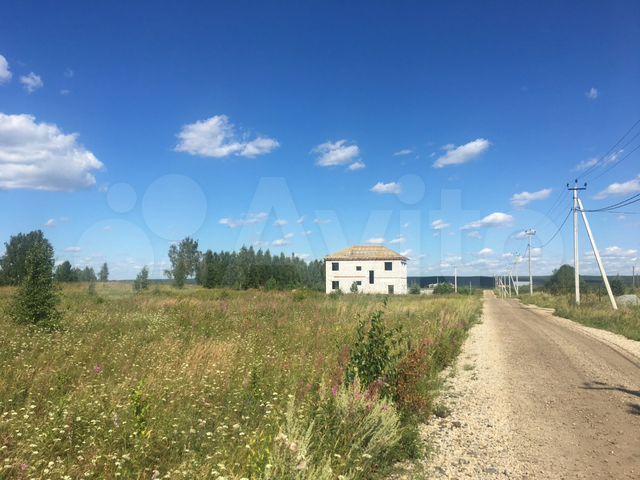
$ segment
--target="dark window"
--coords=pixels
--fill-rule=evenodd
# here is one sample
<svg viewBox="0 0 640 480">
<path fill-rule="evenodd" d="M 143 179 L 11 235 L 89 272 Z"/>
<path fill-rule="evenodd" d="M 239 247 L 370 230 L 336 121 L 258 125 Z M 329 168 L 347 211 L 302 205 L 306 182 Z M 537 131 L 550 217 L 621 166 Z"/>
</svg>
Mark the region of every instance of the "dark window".
<svg viewBox="0 0 640 480">
<path fill-rule="evenodd" d="M 388 285 L 388 294 L 394 294 L 394 285 Z"/>
<path fill-rule="evenodd" d="M 332 289 L 334 290 L 338 290 L 339 288 L 339 281 L 332 281 Z"/>
<path fill-rule="evenodd" d="M 362 267 L 360 266 L 356 266 L 356 271 L 361 271 L 362 269 Z"/>
<path fill-rule="evenodd" d="M 339 263 L 337 262 L 332 262 L 332 271 L 338 271 L 339 269 Z"/>
<path fill-rule="evenodd" d="M 369 283 L 372 284 L 374 283 L 374 271 L 372 270 L 370 271 L 369 272 Z"/>
<path fill-rule="evenodd" d="M 361 281 L 357 281 L 356 283 L 358 286 L 362 285 L 362 282 Z"/>
<path fill-rule="evenodd" d="M 392 262 L 385 262 L 385 270 L 387 271 L 391 271 L 392 269 Z"/>
</svg>

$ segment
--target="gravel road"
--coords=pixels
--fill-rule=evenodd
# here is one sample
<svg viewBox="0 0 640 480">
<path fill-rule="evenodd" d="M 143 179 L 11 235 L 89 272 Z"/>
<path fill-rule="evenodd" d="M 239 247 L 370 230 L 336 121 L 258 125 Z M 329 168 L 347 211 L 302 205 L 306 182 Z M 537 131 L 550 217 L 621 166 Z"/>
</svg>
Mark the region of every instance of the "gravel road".
<svg viewBox="0 0 640 480">
<path fill-rule="evenodd" d="M 444 374 L 448 377 L 440 400 L 452 413 L 444 418 L 432 417 L 423 428 L 423 436 L 433 450 L 420 465 L 407 466 L 396 478 L 418 478 L 417 471 L 426 471 L 428 477 L 438 478 L 640 479 L 640 344 L 611 333 L 582 326 L 568 320 L 552 316 L 548 310 L 521 305 L 517 300 L 503 300 L 486 291 L 482 323 L 473 327 L 455 367 Z"/>
</svg>

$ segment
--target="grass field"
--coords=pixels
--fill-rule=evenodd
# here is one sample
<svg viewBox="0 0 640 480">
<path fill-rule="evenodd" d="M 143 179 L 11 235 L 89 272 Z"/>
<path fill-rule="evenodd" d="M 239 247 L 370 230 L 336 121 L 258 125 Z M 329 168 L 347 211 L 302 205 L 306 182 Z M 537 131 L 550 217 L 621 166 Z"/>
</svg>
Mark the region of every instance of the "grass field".
<svg viewBox="0 0 640 480">
<path fill-rule="evenodd" d="M 478 316 L 481 308 L 478 296 L 440 298 L 416 296 L 392 297 L 385 308 L 380 297 L 358 295 L 333 297 L 314 292 L 275 292 L 190 289 L 176 290 L 164 285 L 135 296 L 128 284 L 99 284 L 94 296 L 83 285 L 65 286 L 62 293 L 63 332 L 50 333 L 11 322 L 5 313 L 0 313 L 0 478 L 181 478 L 366 479 L 379 477 L 393 462 L 416 453 L 416 423 L 431 406 L 438 371 L 455 356 L 469 326 Z M 358 382 L 344 383 L 359 320 L 368 318 L 382 306 L 389 327 L 401 326 L 411 345 L 399 360 L 394 386 L 375 384 L 366 388 Z M 11 288 L 0 289 L 0 312 L 10 303 Z"/>
<path fill-rule="evenodd" d="M 524 303 L 529 303 L 544 307 L 554 308 L 556 315 L 576 321 L 587 326 L 608 330 L 617 333 L 634 340 L 640 340 L 640 307 L 626 307 L 620 306 L 618 310 L 614 312 L 606 295 L 588 294 L 581 296 L 581 306 L 575 305 L 573 295 L 555 295 L 534 292 L 534 296 L 524 295 L 520 297 Z"/>
</svg>

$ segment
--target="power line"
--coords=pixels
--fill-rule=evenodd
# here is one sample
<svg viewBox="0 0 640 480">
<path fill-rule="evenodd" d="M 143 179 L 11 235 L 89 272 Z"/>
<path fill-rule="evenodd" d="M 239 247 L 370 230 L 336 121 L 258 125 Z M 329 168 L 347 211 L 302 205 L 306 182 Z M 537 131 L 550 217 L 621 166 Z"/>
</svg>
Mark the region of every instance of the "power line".
<svg viewBox="0 0 640 480">
<path fill-rule="evenodd" d="M 608 157 L 627 136 L 632 132 L 634 128 L 640 124 L 640 119 L 638 119 L 616 142 L 605 154 L 601 157 L 589 168 L 582 174 L 581 178 L 585 179 L 595 170 L 601 166 L 604 159 Z M 625 146 L 629 144 L 629 143 L 639 135 L 636 134 Z"/>
<path fill-rule="evenodd" d="M 639 149 L 640 149 L 640 144 L 639 144 L 625 155 L 613 163 L 607 168 L 598 175 L 592 179 L 594 181 L 598 179 L 631 155 L 632 154 Z"/>
<path fill-rule="evenodd" d="M 571 208 L 568 212 L 566 216 L 560 226 L 549 240 L 544 244 L 539 247 L 539 248 L 543 248 L 545 247 L 552 242 L 565 225 L 569 217 L 573 210 L 573 208 Z"/>
<path fill-rule="evenodd" d="M 585 210 L 587 212 L 606 212 L 621 208 L 638 202 L 640 201 L 640 193 L 631 196 L 627 198 L 613 204 L 603 207 L 595 209 Z"/>
</svg>

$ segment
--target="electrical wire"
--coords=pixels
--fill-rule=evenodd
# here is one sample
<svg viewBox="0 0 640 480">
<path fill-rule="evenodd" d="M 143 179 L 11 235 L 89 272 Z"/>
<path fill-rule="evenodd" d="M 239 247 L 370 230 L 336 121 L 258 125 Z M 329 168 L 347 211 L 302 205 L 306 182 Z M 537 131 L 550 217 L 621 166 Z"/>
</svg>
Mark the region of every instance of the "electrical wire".
<svg viewBox="0 0 640 480">
<path fill-rule="evenodd" d="M 559 227 L 550 239 L 545 243 L 538 248 L 543 248 L 550 244 L 555 238 L 562 229 L 566 223 L 569 217 L 573 210 L 573 208 L 571 208 L 568 212 L 566 216 Z"/>
</svg>

